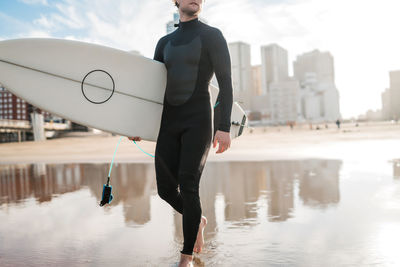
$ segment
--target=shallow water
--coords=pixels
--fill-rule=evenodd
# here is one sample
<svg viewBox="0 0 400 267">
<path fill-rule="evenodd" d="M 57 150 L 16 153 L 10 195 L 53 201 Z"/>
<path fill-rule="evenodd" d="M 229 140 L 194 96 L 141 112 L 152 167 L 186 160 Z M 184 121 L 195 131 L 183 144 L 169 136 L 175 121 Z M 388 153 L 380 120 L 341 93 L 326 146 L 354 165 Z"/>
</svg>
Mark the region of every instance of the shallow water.
<svg viewBox="0 0 400 267">
<path fill-rule="evenodd" d="M 200 189 L 203 214 L 209 219 L 205 231 L 205 245 L 201 254 L 195 254 L 195 266 L 400 266 L 400 167 L 400 161 L 312 159 L 293 161 L 237 162 L 207 162 L 201 180 Z M 182 217 L 157 195 L 154 164 L 116 164 L 113 169 L 111 182 L 115 198 L 110 205 L 99 207 L 102 185 L 106 180 L 109 164 L 35 164 L 31 165 L 0 165 L 0 266 L 176 266 L 182 246 Z"/>
</svg>

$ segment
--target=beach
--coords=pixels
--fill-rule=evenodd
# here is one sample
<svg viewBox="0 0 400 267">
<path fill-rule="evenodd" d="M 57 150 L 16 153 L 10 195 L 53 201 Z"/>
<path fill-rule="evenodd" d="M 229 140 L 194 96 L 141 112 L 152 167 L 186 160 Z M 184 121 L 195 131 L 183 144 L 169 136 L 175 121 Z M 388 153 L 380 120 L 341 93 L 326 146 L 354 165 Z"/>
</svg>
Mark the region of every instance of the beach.
<svg viewBox="0 0 400 267">
<path fill-rule="evenodd" d="M 201 254 L 194 253 L 194 266 L 336 266 L 399 266 L 400 260 L 397 250 L 400 244 L 399 218 L 400 204 L 400 124 L 386 122 L 376 123 L 343 124 L 339 130 L 334 124 L 310 130 L 309 125 L 290 127 L 258 127 L 247 129 L 242 136 L 233 140 L 230 148 L 222 154 L 216 154 L 216 148 L 211 148 L 200 182 L 200 194 L 202 213 L 209 220 L 204 232 L 205 243 Z M 120 136 L 74 132 L 58 139 L 44 141 L 0 144 L 0 220 L 7 222 L 0 225 L 0 266 L 45 266 L 177 266 L 183 242 L 182 216 L 158 195 L 153 157 L 145 154 L 135 144 L 124 137 L 119 145 L 111 175 L 114 199 L 110 204 L 100 207 L 103 185 L 106 181 L 113 155 Z M 155 142 L 140 141 L 140 148 L 154 156 Z"/>
<path fill-rule="evenodd" d="M 383 157 L 393 158 L 397 156 L 398 149 L 394 149 L 393 145 L 400 145 L 400 124 L 389 122 L 370 122 L 358 124 L 352 123 L 342 124 L 340 130 L 333 124 L 329 124 L 327 129 L 324 124 L 320 126 L 320 130 L 316 130 L 314 125 L 311 131 L 308 125 L 295 126 L 292 131 L 289 126 L 261 127 L 245 128 L 243 135 L 231 141 L 231 147 L 223 153 L 216 154 L 217 149 L 211 146 L 207 161 L 253 161 L 291 159 L 320 158 L 366 157 L 369 153 L 382 152 Z M 69 137 L 55 139 L 38 142 L 6 143 L 0 144 L 0 164 L 31 163 L 104 163 L 111 162 L 113 154 L 120 137 L 107 134 L 72 133 Z M 116 153 L 115 162 L 136 163 L 152 162 L 154 158 L 142 152 L 140 148 L 154 156 L 156 142 L 138 141 L 139 148 L 131 141 L 124 137 L 121 142 Z"/>
</svg>

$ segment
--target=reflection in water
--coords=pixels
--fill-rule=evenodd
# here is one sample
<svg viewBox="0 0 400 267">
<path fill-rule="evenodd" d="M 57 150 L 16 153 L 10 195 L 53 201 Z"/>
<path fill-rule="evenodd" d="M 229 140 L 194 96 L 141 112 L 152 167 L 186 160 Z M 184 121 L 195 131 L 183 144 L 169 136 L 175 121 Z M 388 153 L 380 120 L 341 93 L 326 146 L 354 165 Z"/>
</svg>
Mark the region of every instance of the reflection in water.
<svg viewBox="0 0 400 267">
<path fill-rule="evenodd" d="M 339 189 L 339 169 L 342 162 L 336 161 L 324 161 L 322 162 L 317 162 L 311 163 L 307 169 L 303 169 L 303 172 L 299 179 L 300 190 L 299 194 L 301 198 L 306 205 L 318 207 L 325 207 L 330 204 L 334 204 L 338 203 L 340 198 Z"/>
<path fill-rule="evenodd" d="M 393 177 L 396 179 L 400 179 L 400 160 L 394 160 L 393 163 Z"/>
<path fill-rule="evenodd" d="M 182 216 L 158 197 L 156 188 L 154 164 L 114 164 L 111 182 L 113 189 L 114 199 L 111 204 L 102 208 L 98 206 L 101 196 L 102 185 L 107 179 L 109 164 L 35 164 L 33 165 L 0 165 L 0 219 L 9 216 L 1 212 L 18 209 L 37 210 L 35 206 L 54 203 L 57 199 L 70 209 L 80 209 L 80 202 L 91 210 L 103 211 L 96 218 L 103 218 L 108 215 L 114 219 L 102 229 L 102 238 L 119 244 L 119 248 L 113 252 L 121 260 L 107 263 L 113 265 L 125 265 L 132 256 L 142 264 L 168 262 L 173 262 L 183 242 Z M 279 242 L 270 231 L 278 231 L 284 222 L 293 221 L 296 217 L 303 218 L 305 212 L 317 213 L 339 205 L 341 198 L 339 190 L 339 174 L 342 167 L 342 160 L 303 160 L 299 161 L 238 162 L 207 162 L 201 179 L 200 190 L 203 214 L 208 217 L 208 224 L 205 230 L 206 248 L 204 257 L 208 264 L 220 264 L 220 258 L 233 257 L 231 262 L 235 262 L 235 247 L 229 248 L 228 240 L 240 248 L 243 241 L 243 254 L 249 248 L 249 260 L 253 250 L 260 263 L 267 263 L 265 248 L 273 252 Z M 160 244 L 172 242 L 161 258 L 139 258 L 148 251 L 149 257 L 155 254 L 153 241 L 159 239 Z M 248 238 L 242 239 L 247 231 L 256 231 L 263 242 L 248 246 Z M 91 251 L 99 246 L 90 243 L 92 238 L 89 234 L 87 241 L 88 258 L 94 255 Z M 400 178 L 400 162 L 393 161 L 393 177 Z M 5 229 L 13 229 L 11 225 L 0 229 L 0 239 L 9 235 Z M 67 265 L 72 253 L 63 255 L 65 261 L 61 260 L 56 264 Z M 68 198 L 75 197 L 77 201 L 70 203 L 63 199 L 68 193 L 72 193 Z M 95 217 L 90 218 L 91 211 L 88 218 L 82 217 L 89 224 L 95 223 Z M 123 217 L 123 225 L 118 225 L 117 220 L 119 211 Z M 88 265 L 104 264 L 108 260 L 100 257 L 102 261 L 89 263 Z M 129 249 L 132 242 L 138 242 L 142 247 Z M 110 227 L 110 232 L 118 233 L 118 238 L 105 234 Z M 275 264 L 291 262 L 288 257 L 284 260 L 275 260 Z M 283 235 L 293 227 L 283 231 L 278 240 L 288 239 Z M 44 223 L 52 221 L 51 217 L 41 217 Z M 8 256 L 0 253 L 0 262 Z M 275 250 L 269 257 L 278 257 Z M 197 266 L 205 264 L 197 259 Z M 86 191 L 90 194 L 90 198 L 84 196 Z M 291 249 L 296 244 L 288 242 Z M 306 252 L 298 250 L 300 256 Z M 121 246 L 128 250 L 121 252 Z M 15 243 L 15 251 L 20 244 Z M 258 247 L 262 247 L 262 251 L 257 251 Z M 68 232 L 59 234 L 67 236 Z M 241 238 L 235 239 L 235 235 Z"/>
<path fill-rule="evenodd" d="M 200 189 L 203 213 L 209 216 L 210 229 L 215 229 L 215 201 L 217 194 L 222 194 L 225 202 L 224 216 L 226 221 L 236 222 L 242 225 L 251 224 L 257 216 L 257 201 L 264 195 L 268 202 L 268 220 L 273 221 L 284 221 L 291 217 L 294 206 L 294 184 L 297 179 L 299 186 L 299 196 L 303 201 L 305 205 L 322 207 L 339 202 L 339 180 L 338 173 L 341 165 L 341 161 L 310 160 L 306 161 L 295 161 L 223 163 L 208 162 L 201 180 Z M 0 166 L 0 173 L 1 190 L 0 195 L 0 204 L 7 203 L 18 203 L 22 200 L 33 197 L 40 203 L 48 201 L 59 195 L 88 187 L 96 198 L 100 201 L 102 185 L 107 179 L 109 164 L 67 164 L 63 165 L 51 164 L 26 165 Z M 150 221 L 150 196 L 157 194 L 155 183 L 154 168 L 153 164 L 116 164 L 113 170 L 111 183 L 113 187 L 114 199 L 110 206 L 116 206 L 122 204 L 127 224 L 140 225 Z M 176 219 L 177 233 L 181 228 L 181 215 L 177 213 L 178 218 Z"/>
<path fill-rule="evenodd" d="M 33 196 L 40 203 L 53 200 L 51 199 L 65 193 L 77 191 L 83 187 L 89 187 L 91 191 L 100 202 L 102 191 L 102 183 L 106 182 L 109 168 L 109 164 L 69 164 L 61 165 L 51 164 L 47 165 L 41 164 L 35 164 L 31 165 L 0 166 L 0 183 L 1 187 L 0 196 L 0 205 L 4 203 L 18 203 Z M 150 197 L 152 188 L 153 168 L 152 164 L 116 164 L 113 170 L 113 176 L 111 180 L 113 187 L 114 198 L 110 206 L 115 206 L 122 203 L 127 224 L 144 224 L 150 220 Z"/>
</svg>

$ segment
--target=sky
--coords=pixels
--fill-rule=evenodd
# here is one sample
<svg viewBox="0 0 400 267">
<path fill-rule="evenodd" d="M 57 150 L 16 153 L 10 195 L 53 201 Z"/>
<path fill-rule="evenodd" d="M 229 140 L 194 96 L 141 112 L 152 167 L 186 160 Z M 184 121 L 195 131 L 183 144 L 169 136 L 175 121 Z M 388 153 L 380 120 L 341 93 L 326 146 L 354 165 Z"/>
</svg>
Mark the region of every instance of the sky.
<svg viewBox="0 0 400 267">
<path fill-rule="evenodd" d="M 293 74 L 293 62 L 298 55 L 317 49 L 323 52 L 328 51 L 334 56 L 335 71 L 335 82 L 340 94 L 340 105 L 341 113 L 344 118 L 356 117 L 370 109 L 375 110 L 381 108 L 381 94 L 389 85 L 389 71 L 400 70 L 400 38 L 398 26 L 400 25 L 400 1 L 396 0 L 206 0 L 200 15 L 210 25 L 220 29 L 228 42 L 242 41 L 251 45 L 252 65 L 260 64 L 260 46 L 276 43 L 288 51 L 289 59 L 289 74 Z M 0 40 L 31 37 L 50 37 L 76 40 L 100 44 L 128 51 L 137 50 L 145 56 L 152 58 L 157 41 L 166 34 L 166 23 L 171 20 L 176 9 L 170 0 L 0 0 Z"/>
</svg>

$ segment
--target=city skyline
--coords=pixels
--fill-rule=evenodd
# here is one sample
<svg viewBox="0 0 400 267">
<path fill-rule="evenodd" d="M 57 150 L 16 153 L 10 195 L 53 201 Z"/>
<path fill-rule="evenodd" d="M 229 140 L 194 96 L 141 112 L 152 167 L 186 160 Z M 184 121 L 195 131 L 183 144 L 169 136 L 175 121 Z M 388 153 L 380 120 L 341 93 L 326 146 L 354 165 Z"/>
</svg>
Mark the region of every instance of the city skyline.
<svg viewBox="0 0 400 267">
<path fill-rule="evenodd" d="M 261 63 L 260 47 L 267 44 L 276 43 L 288 50 L 289 68 L 289 76 L 293 75 L 292 63 L 298 55 L 317 49 L 323 52 L 328 51 L 335 57 L 335 81 L 341 97 L 340 102 L 341 112 L 344 118 L 356 117 L 370 109 L 381 109 L 381 94 L 389 85 L 389 72 L 400 69 L 400 49 L 400 37 L 393 34 L 400 20 L 396 15 L 400 3 L 393 1 L 381 1 L 378 9 L 378 1 L 347 1 L 311 0 L 297 1 L 221 0 L 206 2 L 201 16 L 211 25 L 221 29 L 228 43 L 240 41 L 248 43 L 251 47 L 252 65 L 257 65 Z M 0 39 L 6 39 L 28 37 L 50 37 L 72 39 L 97 43 L 125 50 L 137 50 L 147 57 L 152 57 L 156 43 L 165 33 L 165 25 L 171 18 L 176 9 L 170 1 L 102 1 L 95 4 L 91 1 L 62 0 L 58 1 L 34 0 L 20 0 L 18 1 L 1 1 L 0 10 Z M 354 106 L 354 99 L 361 96 L 362 101 L 358 101 Z"/>
</svg>

